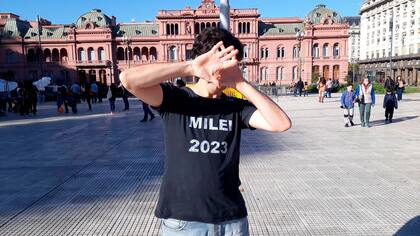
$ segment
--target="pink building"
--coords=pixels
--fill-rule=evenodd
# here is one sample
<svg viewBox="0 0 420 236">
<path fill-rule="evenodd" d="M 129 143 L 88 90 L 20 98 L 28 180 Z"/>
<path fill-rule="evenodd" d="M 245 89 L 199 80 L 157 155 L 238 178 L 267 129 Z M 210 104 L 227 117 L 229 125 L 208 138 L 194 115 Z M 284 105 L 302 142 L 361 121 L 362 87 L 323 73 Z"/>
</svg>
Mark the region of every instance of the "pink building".
<svg viewBox="0 0 420 236">
<path fill-rule="evenodd" d="M 219 26 L 219 9 L 213 0 L 203 0 L 199 8 L 186 7 L 182 10 L 162 10 L 157 13 L 156 21 L 139 23 L 117 23 L 115 17 L 109 17 L 98 9 L 94 9 L 78 18 L 74 24 L 57 25 L 43 19 L 33 22 L 21 20 L 19 16 L 9 13 L 0 13 L 0 77 L 21 81 L 27 79 L 39 79 L 42 73 L 58 81 L 70 82 L 76 80 L 94 79 L 107 84 L 118 80 L 118 74 L 125 69 L 147 63 L 189 60 L 191 56 L 191 51 L 195 35 L 205 28 Z M 231 9 L 231 30 L 244 44 L 245 56 L 241 66 L 245 79 L 259 83 L 275 82 L 279 84 L 289 84 L 293 80 L 298 80 L 299 76 L 306 82 L 319 75 L 337 80 L 344 81 L 348 71 L 348 49 L 349 25 L 343 21 L 339 14 L 323 5 L 319 5 L 303 19 L 297 17 L 277 18 L 261 18 L 258 9 Z M 297 32 L 301 37 L 298 41 Z"/>
</svg>

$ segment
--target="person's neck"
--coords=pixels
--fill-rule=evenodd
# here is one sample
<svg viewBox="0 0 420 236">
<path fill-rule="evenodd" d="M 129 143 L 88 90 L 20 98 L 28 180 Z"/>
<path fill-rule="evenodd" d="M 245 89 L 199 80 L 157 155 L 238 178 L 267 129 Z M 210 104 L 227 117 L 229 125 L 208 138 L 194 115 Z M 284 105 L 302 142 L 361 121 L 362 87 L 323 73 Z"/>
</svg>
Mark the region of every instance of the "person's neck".
<svg viewBox="0 0 420 236">
<path fill-rule="evenodd" d="M 222 94 L 222 91 L 216 91 L 213 93 L 210 92 L 207 88 L 207 81 L 200 79 L 195 85 L 190 88 L 198 95 L 198 96 L 206 98 L 215 99 L 220 98 Z"/>
</svg>

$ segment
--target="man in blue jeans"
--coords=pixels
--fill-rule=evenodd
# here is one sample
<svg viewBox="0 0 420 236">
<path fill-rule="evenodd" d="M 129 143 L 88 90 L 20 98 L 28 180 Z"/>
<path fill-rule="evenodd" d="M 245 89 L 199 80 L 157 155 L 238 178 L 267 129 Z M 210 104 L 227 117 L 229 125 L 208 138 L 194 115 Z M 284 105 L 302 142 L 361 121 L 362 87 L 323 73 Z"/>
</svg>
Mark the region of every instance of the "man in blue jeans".
<svg viewBox="0 0 420 236">
<path fill-rule="evenodd" d="M 120 79 L 124 86 L 137 97 L 158 110 L 163 121 L 165 137 L 165 164 L 159 198 L 155 212 L 155 216 L 162 219 L 162 235 L 249 235 L 247 213 L 244 200 L 239 189 L 240 182 L 239 174 L 240 141 L 242 129 L 259 129 L 276 132 L 282 132 L 291 128 L 291 121 L 285 112 L 274 102 L 256 89 L 243 78 L 238 64 L 243 56 L 243 47 L 239 40 L 226 30 L 215 28 L 207 28 L 196 37 L 193 47 L 193 61 L 144 65 L 121 72 Z M 169 83 L 162 82 L 180 77 L 199 77 L 199 82 L 190 88 L 186 87 L 179 88 Z M 228 97 L 222 93 L 226 87 L 234 88 L 250 100 L 249 101 Z"/>
</svg>

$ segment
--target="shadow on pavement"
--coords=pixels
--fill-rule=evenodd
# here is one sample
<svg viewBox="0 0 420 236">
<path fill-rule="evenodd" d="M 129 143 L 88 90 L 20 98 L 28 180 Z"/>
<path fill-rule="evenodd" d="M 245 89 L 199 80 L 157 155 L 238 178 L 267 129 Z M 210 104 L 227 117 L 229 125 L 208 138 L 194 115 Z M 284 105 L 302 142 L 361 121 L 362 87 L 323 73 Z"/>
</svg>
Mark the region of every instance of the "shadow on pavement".
<svg viewBox="0 0 420 236">
<path fill-rule="evenodd" d="M 398 123 L 414 119 L 418 118 L 418 116 L 409 116 L 405 117 L 402 117 L 394 119 L 393 118 L 393 123 L 385 123 L 385 121 L 384 119 L 382 120 L 371 121 L 370 124 L 373 126 L 382 126 L 395 123 Z"/>
<path fill-rule="evenodd" d="M 395 236 L 411 236 L 420 235 L 420 215 L 413 218 L 404 224 L 394 235 Z"/>
</svg>

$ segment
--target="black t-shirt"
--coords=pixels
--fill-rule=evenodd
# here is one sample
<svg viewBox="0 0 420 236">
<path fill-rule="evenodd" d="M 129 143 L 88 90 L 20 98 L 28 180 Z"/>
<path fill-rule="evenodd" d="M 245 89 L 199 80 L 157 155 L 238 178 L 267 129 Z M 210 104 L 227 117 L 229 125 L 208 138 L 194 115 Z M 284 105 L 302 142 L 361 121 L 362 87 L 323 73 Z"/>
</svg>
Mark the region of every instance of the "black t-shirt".
<svg viewBox="0 0 420 236">
<path fill-rule="evenodd" d="M 223 96 L 218 99 L 212 99 L 200 97 L 187 87 L 179 88 L 164 82 L 161 86 L 163 90 L 163 102 L 159 108 L 155 108 L 160 114 L 164 123 L 165 149 L 166 154 L 165 158 L 164 173 L 160 190 L 159 200 L 154 214 L 159 218 L 171 218 L 189 221 L 196 221 L 208 223 L 216 223 L 246 217 L 247 213 L 244 200 L 240 192 L 239 164 L 241 129 L 253 129 L 249 124 L 250 118 L 256 109 L 252 104 L 244 100 Z"/>
</svg>

